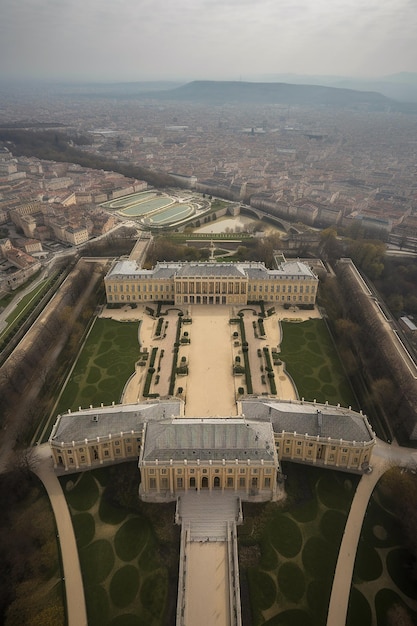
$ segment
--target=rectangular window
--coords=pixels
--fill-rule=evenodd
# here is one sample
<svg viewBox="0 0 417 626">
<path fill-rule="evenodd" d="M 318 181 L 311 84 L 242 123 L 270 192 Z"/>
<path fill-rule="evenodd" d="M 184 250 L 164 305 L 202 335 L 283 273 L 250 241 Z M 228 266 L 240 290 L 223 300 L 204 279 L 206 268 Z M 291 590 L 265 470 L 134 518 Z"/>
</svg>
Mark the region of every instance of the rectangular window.
<svg viewBox="0 0 417 626">
<path fill-rule="evenodd" d="M 229 488 L 233 488 L 234 484 L 234 480 L 233 477 L 227 477 L 227 487 Z"/>
<path fill-rule="evenodd" d="M 154 478 L 150 478 L 149 481 L 149 488 L 152 489 L 156 489 L 156 479 Z"/>
<path fill-rule="evenodd" d="M 177 477 L 177 488 L 181 489 L 183 486 L 183 478 L 181 477 Z"/>
<path fill-rule="evenodd" d="M 245 488 L 246 486 L 246 478 L 242 476 L 240 476 L 239 479 L 239 487 L 241 488 Z"/>
<path fill-rule="evenodd" d="M 168 489 L 168 478 L 166 477 L 162 477 L 161 480 L 161 489 L 166 490 Z"/>
<path fill-rule="evenodd" d="M 264 487 L 266 488 L 270 488 L 271 484 L 271 478 L 269 477 L 265 477 L 264 482 Z"/>
</svg>

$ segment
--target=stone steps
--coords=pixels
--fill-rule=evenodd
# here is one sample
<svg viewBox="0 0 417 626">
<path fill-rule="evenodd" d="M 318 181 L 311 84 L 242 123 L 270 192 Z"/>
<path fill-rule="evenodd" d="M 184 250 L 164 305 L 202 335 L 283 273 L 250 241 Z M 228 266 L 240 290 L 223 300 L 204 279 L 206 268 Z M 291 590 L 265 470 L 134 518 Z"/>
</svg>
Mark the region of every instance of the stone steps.
<svg viewBox="0 0 417 626">
<path fill-rule="evenodd" d="M 179 514 L 183 527 L 190 527 L 190 541 L 226 541 L 227 533 L 227 523 L 236 521 L 238 513 L 238 498 L 236 494 L 212 493 L 198 492 L 185 494 L 180 498 L 179 507 Z"/>
</svg>

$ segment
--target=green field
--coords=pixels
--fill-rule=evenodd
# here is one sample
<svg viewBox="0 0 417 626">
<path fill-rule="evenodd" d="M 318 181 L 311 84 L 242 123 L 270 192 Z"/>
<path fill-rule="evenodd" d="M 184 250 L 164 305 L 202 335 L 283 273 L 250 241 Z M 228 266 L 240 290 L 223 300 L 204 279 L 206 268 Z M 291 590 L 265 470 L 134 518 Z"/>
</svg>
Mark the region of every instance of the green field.
<svg viewBox="0 0 417 626">
<path fill-rule="evenodd" d="M 69 409 L 77 411 L 79 406 L 85 408 L 91 405 L 98 406 L 102 403 L 108 405 L 119 402 L 124 386 L 129 378 L 135 372 L 135 364 L 139 356 L 138 330 L 139 326 L 138 322 L 119 322 L 109 319 L 96 319 L 89 335 L 60 398 L 55 413 L 63 413 Z"/>
<path fill-rule="evenodd" d="M 356 556 L 346 626 L 372 626 L 376 624 L 417 624 L 417 585 L 411 571 L 415 566 L 411 552 L 404 547 L 403 532 L 392 502 L 385 495 L 380 482 L 375 489 L 367 509 Z M 389 621 L 388 616 L 391 611 L 399 613 Z M 376 614 L 377 620 L 372 615 Z"/>
<path fill-rule="evenodd" d="M 287 499 L 284 504 L 270 503 L 264 506 L 243 504 L 244 522 L 243 527 L 238 527 L 239 553 L 242 580 L 247 580 L 249 588 L 249 598 L 254 626 L 325 626 L 334 572 L 344 527 L 359 477 L 349 474 L 321 468 L 313 468 L 292 464 L 285 464 Z"/>
<path fill-rule="evenodd" d="M 169 599 L 176 596 L 179 547 L 179 527 L 173 525 L 174 505 L 147 505 L 139 501 L 137 491 L 139 480 L 139 474 L 136 463 L 127 463 L 60 478 L 70 508 L 78 547 L 83 578 L 89 626 L 166 626 L 168 613 L 174 605 Z"/>
<path fill-rule="evenodd" d="M 328 402 L 334 405 L 350 406 L 354 409 L 358 409 L 356 400 L 324 321 L 320 319 L 313 319 L 299 323 L 289 322 L 282 322 L 283 339 L 281 345 L 280 359 L 285 362 L 285 366 L 295 383 L 300 397 L 308 401 Z"/>
</svg>

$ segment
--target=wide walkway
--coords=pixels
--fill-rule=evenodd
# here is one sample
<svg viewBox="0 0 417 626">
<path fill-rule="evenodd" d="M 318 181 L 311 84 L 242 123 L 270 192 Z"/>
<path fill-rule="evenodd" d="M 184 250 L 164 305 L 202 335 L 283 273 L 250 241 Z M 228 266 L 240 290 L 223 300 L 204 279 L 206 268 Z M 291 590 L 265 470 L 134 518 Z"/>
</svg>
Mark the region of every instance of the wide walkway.
<svg viewBox="0 0 417 626">
<path fill-rule="evenodd" d="M 228 549 L 228 523 L 233 524 L 237 521 L 239 510 L 239 502 L 237 494 L 230 494 L 219 492 L 198 491 L 200 492 L 189 492 L 179 499 L 179 514 L 183 532 L 188 528 L 188 539 L 185 546 L 184 605 L 184 613 L 183 626 L 230 626 L 230 604 L 232 600 L 229 596 L 230 586 L 231 566 Z"/>
<path fill-rule="evenodd" d="M 83 584 L 76 542 L 72 523 L 66 500 L 53 466 L 49 444 L 44 444 L 35 448 L 37 454 L 38 462 L 34 471 L 43 483 L 48 494 L 55 518 L 61 550 L 66 598 L 68 621 L 68 626 L 88 626 Z"/>
<path fill-rule="evenodd" d="M 185 412 L 186 417 L 220 417 L 235 416 L 237 411 L 232 372 L 233 359 L 231 342 L 232 338 L 231 327 L 229 323 L 230 315 L 230 307 L 211 305 L 197 305 L 192 307 L 191 312 L 192 323 L 191 330 L 191 342 L 189 348 L 189 357 L 190 365 L 187 383 L 187 394 Z"/>
</svg>

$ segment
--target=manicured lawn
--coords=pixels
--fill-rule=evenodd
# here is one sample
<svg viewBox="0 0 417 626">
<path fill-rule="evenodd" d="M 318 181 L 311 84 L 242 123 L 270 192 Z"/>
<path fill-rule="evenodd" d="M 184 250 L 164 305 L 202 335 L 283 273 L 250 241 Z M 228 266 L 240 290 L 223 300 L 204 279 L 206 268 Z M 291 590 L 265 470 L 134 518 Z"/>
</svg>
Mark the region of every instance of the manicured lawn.
<svg viewBox="0 0 417 626">
<path fill-rule="evenodd" d="M 281 345 L 280 357 L 285 363 L 286 368 L 296 384 L 300 398 L 304 397 L 308 401 L 328 402 L 335 405 L 350 406 L 357 408 L 354 396 L 324 321 L 320 319 L 314 319 L 300 323 L 282 322 L 283 339 Z"/>
<path fill-rule="evenodd" d="M 172 615 L 167 616 L 168 597 L 176 597 L 179 547 L 179 528 L 173 526 L 174 506 L 155 505 L 159 510 L 139 502 L 138 495 L 139 475 L 136 463 L 127 463 L 64 477 L 60 479 L 69 504 L 78 546 L 86 600 L 89 626 L 164 626 L 172 620 Z M 125 506 L 119 503 L 121 493 Z M 175 553 L 175 564 L 171 562 Z M 114 493 L 118 497 L 113 500 Z"/>
<path fill-rule="evenodd" d="M 411 575 L 412 561 L 410 553 L 404 546 L 400 524 L 393 514 L 392 503 L 378 484 L 368 506 L 362 529 L 356 557 L 346 626 L 356 626 L 360 624 L 366 626 L 396 624 L 417 624 L 417 584 Z M 372 622 L 371 615 L 373 607 L 377 617 L 377 622 Z M 399 612 L 395 618 L 391 613 Z"/>
<path fill-rule="evenodd" d="M 109 319 L 96 319 L 85 345 L 76 363 L 69 380 L 61 396 L 56 410 L 57 414 L 65 412 L 69 409 L 77 411 L 79 406 L 85 408 L 91 405 L 98 406 L 102 403 L 108 405 L 119 402 L 125 384 L 134 371 L 136 362 L 139 356 L 138 331 L 138 322 L 119 322 Z"/>
<path fill-rule="evenodd" d="M 288 463 L 284 469 L 287 476 L 287 500 L 283 503 L 271 503 L 259 506 L 257 512 L 254 505 L 248 507 L 243 503 L 244 523 L 238 530 L 241 563 L 246 563 L 247 553 L 257 544 L 260 555 L 256 563 L 250 563 L 247 570 L 253 626 L 289 625 L 294 626 L 325 626 L 329 599 L 338 552 L 347 516 L 359 477 L 321 468 L 312 468 Z M 275 561 L 271 553 L 275 553 Z"/>
</svg>

